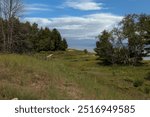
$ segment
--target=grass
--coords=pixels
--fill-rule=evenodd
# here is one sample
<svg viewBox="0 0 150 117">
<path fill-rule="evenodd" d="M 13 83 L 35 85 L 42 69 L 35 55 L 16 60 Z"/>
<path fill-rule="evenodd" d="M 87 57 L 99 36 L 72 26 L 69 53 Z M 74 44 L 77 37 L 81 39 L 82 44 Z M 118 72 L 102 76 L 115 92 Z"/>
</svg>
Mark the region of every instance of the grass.
<svg viewBox="0 0 150 117">
<path fill-rule="evenodd" d="M 35 54 L 32 56 L 25 55 L 7 54 L 1 54 L 0 57 L 0 99 L 10 99 L 14 98 L 25 99 L 25 100 L 30 99 L 87 99 L 150 99 L 150 81 L 145 78 L 149 75 L 150 66 L 150 61 L 144 62 L 145 64 L 141 66 L 133 67 L 135 66 L 116 66 L 118 65 L 110 66 L 106 66 L 98 64 L 100 62 L 94 54 L 90 53 L 85 53 L 81 51 L 73 50 L 65 52 L 43 52 Z M 46 56 L 50 54 L 54 54 L 51 58 L 47 59 Z"/>
</svg>

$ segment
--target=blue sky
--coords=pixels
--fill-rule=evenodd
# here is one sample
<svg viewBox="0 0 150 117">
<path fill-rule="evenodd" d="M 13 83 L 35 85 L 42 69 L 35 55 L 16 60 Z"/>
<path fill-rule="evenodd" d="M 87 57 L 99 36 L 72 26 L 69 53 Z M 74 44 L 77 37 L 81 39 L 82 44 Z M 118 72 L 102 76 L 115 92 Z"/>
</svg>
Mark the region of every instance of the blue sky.
<svg viewBox="0 0 150 117">
<path fill-rule="evenodd" d="M 114 26 L 122 19 L 124 15 L 131 13 L 143 13 L 150 14 L 150 0 L 24 0 L 25 6 L 25 11 L 23 19 L 25 21 L 35 22 L 39 24 L 39 26 L 48 27 L 51 29 L 56 28 L 61 32 L 62 36 L 68 39 L 71 46 L 72 44 L 72 47 L 74 42 L 75 44 L 75 39 L 79 43 L 81 42 L 80 40 L 90 40 L 95 40 L 95 38 L 102 30 L 106 29 L 110 29 Z M 85 43 L 88 47 L 91 42 L 92 41 L 89 41 L 89 43 L 89 44 Z M 83 44 L 85 42 L 83 41 L 82 41 Z M 74 41 L 69 41 L 72 40 Z"/>
<path fill-rule="evenodd" d="M 87 14 L 98 13 L 111 13 L 119 15 L 124 15 L 130 13 L 150 13 L 150 7 L 149 9 L 150 1 L 148 0 L 24 0 L 24 4 L 25 3 L 32 6 L 32 5 L 37 4 L 36 8 L 45 8 L 45 13 L 42 13 L 42 15 L 39 9 L 39 13 L 37 12 L 29 15 L 27 16 L 42 17 L 58 17 L 67 15 L 80 16 Z M 98 4 L 96 5 L 103 8 L 101 9 L 90 9 L 88 10 L 74 9 L 72 4 L 72 7 L 65 6 L 66 3 L 72 2 L 76 3 L 75 2 L 80 4 L 80 3 L 84 2 L 85 3 L 90 1 L 92 3 Z M 45 5 L 45 7 L 43 6 L 44 7 L 37 6 L 41 4 L 41 5 Z M 102 2 L 102 6 L 101 4 Z M 99 4 L 101 5 L 98 5 Z"/>
</svg>

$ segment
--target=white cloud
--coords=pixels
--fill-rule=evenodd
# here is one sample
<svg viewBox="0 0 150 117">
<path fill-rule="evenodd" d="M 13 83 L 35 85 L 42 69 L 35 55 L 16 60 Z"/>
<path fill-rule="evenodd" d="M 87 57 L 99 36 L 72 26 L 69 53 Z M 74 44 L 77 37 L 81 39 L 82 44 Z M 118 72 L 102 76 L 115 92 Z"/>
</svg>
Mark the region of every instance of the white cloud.
<svg viewBox="0 0 150 117">
<path fill-rule="evenodd" d="M 62 33 L 63 37 L 67 38 L 68 39 L 95 39 L 96 36 L 105 29 L 112 29 L 113 25 L 114 25 L 122 19 L 122 17 L 120 16 L 112 15 L 114 14 L 98 13 L 100 14 L 95 14 L 87 15 L 80 17 L 67 16 L 67 17 L 52 18 L 48 19 L 49 18 L 25 18 L 24 21 L 29 21 L 33 23 L 34 22 L 35 22 L 39 24 L 39 26 L 45 27 L 49 27 L 51 29 L 56 28 Z"/>
<path fill-rule="evenodd" d="M 103 5 L 101 3 L 87 2 L 86 3 L 82 2 L 83 3 L 75 2 L 68 2 L 65 4 L 69 7 L 76 9 L 88 11 L 86 10 L 101 10 L 102 9 L 101 5 Z"/>
<path fill-rule="evenodd" d="M 92 10 L 101 10 L 102 9 L 102 5 L 104 4 L 95 2 L 92 0 L 77 0 L 75 1 L 71 0 L 67 0 L 64 5 L 65 6 L 75 9 L 87 11 Z"/>
<path fill-rule="evenodd" d="M 32 12 L 35 11 L 33 12 L 38 11 L 51 11 L 51 10 L 48 5 L 44 4 L 26 4 L 25 7 L 25 11 L 30 12 Z"/>
</svg>

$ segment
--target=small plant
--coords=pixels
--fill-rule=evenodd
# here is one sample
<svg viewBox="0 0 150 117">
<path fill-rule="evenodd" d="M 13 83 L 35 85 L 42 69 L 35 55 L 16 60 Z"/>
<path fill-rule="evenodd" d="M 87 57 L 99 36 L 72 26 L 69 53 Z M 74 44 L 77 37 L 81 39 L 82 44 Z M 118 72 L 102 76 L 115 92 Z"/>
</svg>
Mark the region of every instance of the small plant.
<svg viewBox="0 0 150 117">
<path fill-rule="evenodd" d="M 140 79 L 136 79 L 133 83 L 133 86 L 136 87 L 142 86 L 144 81 Z"/>
<path fill-rule="evenodd" d="M 84 49 L 84 53 L 87 54 L 88 54 L 88 50 L 86 49 Z"/>
<path fill-rule="evenodd" d="M 116 72 L 114 70 L 112 73 L 113 76 L 116 76 Z"/>
<path fill-rule="evenodd" d="M 148 72 L 145 78 L 145 79 L 150 81 L 150 72 Z"/>
<path fill-rule="evenodd" d="M 148 94 L 150 93 L 150 87 L 146 86 L 144 89 L 144 91 L 147 95 Z"/>
</svg>

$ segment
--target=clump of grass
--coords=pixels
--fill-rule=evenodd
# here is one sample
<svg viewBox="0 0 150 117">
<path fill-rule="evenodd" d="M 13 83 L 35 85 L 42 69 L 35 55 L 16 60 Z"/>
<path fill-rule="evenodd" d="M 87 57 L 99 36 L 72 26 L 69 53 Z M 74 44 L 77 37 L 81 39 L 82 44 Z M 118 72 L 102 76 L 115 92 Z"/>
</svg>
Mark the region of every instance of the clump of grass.
<svg viewBox="0 0 150 117">
<path fill-rule="evenodd" d="M 143 85 L 144 81 L 141 79 L 136 79 L 135 81 L 134 79 L 133 85 L 134 87 L 138 87 Z"/>
<path fill-rule="evenodd" d="M 116 76 L 116 72 L 114 71 L 112 71 L 112 75 L 115 76 Z"/>
<path fill-rule="evenodd" d="M 0 88 L 1 92 L 0 93 L 0 98 L 3 99 L 9 99 L 9 100 L 14 98 L 18 98 L 19 100 L 23 99 L 27 100 L 31 99 L 29 100 L 35 99 L 33 100 L 38 99 L 39 99 L 39 95 L 34 91 L 36 90 L 32 90 L 28 88 L 23 88 L 19 86 L 10 84 L 2 83 L 4 84 L 1 84 Z"/>
<path fill-rule="evenodd" d="M 145 79 L 150 81 L 150 72 L 148 72 L 145 78 Z"/>
<path fill-rule="evenodd" d="M 150 87 L 146 86 L 144 89 L 144 91 L 147 95 L 148 94 L 150 93 Z"/>
</svg>

